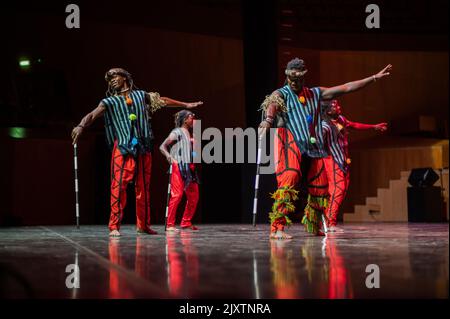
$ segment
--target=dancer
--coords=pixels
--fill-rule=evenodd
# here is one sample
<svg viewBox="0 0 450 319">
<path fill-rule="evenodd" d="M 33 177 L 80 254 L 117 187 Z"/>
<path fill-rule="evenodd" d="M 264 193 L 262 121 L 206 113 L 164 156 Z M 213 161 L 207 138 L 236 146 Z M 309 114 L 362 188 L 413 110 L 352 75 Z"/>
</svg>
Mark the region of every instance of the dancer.
<svg viewBox="0 0 450 319">
<path fill-rule="evenodd" d="M 82 132 L 98 118 L 104 114 L 107 140 L 112 151 L 111 170 L 111 213 L 109 223 L 110 236 L 121 236 L 119 231 L 123 214 L 123 210 L 126 204 L 126 189 L 128 184 L 135 179 L 137 227 L 137 233 L 157 234 L 150 227 L 150 181 L 152 157 L 153 137 L 150 120 L 150 114 L 164 107 L 180 107 L 193 108 L 204 103 L 200 102 L 189 103 L 177 101 L 166 97 L 161 97 L 158 93 L 141 91 L 135 88 L 131 74 L 122 68 L 113 68 L 106 73 L 105 78 L 108 84 L 107 97 L 103 99 L 95 109 L 84 117 L 72 132 L 73 145 L 77 142 Z"/>
<path fill-rule="evenodd" d="M 277 239 L 293 238 L 284 231 L 285 226 L 291 223 L 288 217 L 289 213 L 295 210 L 294 202 L 297 198 L 298 191 L 294 189 L 301 177 L 300 167 L 302 156 L 310 156 L 312 164 L 309 173 L 309 180 L 317 186 L 314 193 L 309 196 L 315 196 L 314 200 L 310 199 L 307 208 L 308 217 L 303 219 L 310 231 L 319 234 L 319 223 L 326 196 L 326 186 L 321 183 L 326 180 L 325 171 L 321 159 L 328 155 L 324 149 L 322 131 L 322 121 L 319 101 L 332 99 L 338 96 L 356 91 L 390 74 L 392 66 L 388 65 L 375 75 L 360 80 L 329 88 L 321 87 L 308 88 L 303 84 L 307 70 L 303 60 L 296 58 L 288 63 L 285 71 L 286 77 L 286 85 L 276 90 L 263 101 L 262 106 L 265 118 L 259 125 L 260 129 L 276 128 L 275 141 L 275 166 L 278 188 L 272 196 L 274 200 L 272 211 L 269 215 L 271 222 L 270 238 Z"/>
<path fill-rule="evenodd" d="M 350 173 L 349 168 L 351 161 L 348 152 L 348 129 L 364 130 L 371 129 L 383 132 L 387 130 L 387 123 L 380 123 L 372 125 L 354 122 L 350 121 L 343 116 L 341 107 L 337 100 L 322 101 L 322 109 L 324 114 L 322 123 L 325 147 L 330 155 L 323 159 L 328 183 L 328 192 L 329 196 L 325 214 L 328 226 L 328 232 L 343 231 L 337 227 L 337 217 L 339 210 L 348 190 Z"/>
<path fill-rule="evenodd" d="M 183 110 L 175 114 L 175 127 L 169 135 L 161 145 L 160 150 L 172 167 L 171 182 L 171 195 L 168 206 L 167 227 L 167 231 L 178 231 L 175 226 L 177 208 L 183 196 L 186 192 L 187 200 L 181 223 L 181 229 L 199 230 L 196 226 L 192 225 L 192 219 L 195 213 L 199 197 L 199 189 L 198 185 L 199 181 L 195 165 L 193 161 L 193 139 L 191 136 L 195 115 L 191 112 L 187 110 Z M 172 146 L 169 153 L 169 146 Z"/>
</svg>

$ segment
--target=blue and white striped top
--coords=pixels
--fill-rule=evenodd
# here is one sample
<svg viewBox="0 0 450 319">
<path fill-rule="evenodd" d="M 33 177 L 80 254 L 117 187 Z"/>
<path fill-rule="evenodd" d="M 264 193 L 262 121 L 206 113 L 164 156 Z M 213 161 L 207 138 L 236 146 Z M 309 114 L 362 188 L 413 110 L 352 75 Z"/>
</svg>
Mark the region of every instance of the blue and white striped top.
<svg viewBox="0 0 450 319">
<path fill-rule="evenodd" d="M 128 106 L 124 96 L 118 95 L 113 96 L 103 99 L 102 102 L 106 107 L 105 116 L 105 125 L 107 141 L 110 148 L 113 147 L 115 140 L 117 140 L 119 149 L 122 155 L 134 154 L 138 151 L 144 153 L 152 152 L 153 142 L 153 135 L 146 108 L 145 96 L 147 92 L 140 90 L 132 90 L 129 95 L 133 102 L 132 105 Z M 136 120 L 132 122 L 128 116 L 133 113 L 137 116 Z"/>
<path fill-rule="evenodd" d="M 324 134 L 325 146 L 328 151 L 340 168 L 345 172 L 348 170 L 349 166 L 347 163 L 348 153 L 348 132 L 347 134 L 348 121 L 342 116 L 340 116 L 335 124 L 330 121 L 323 121 L 322 125 Z M 337 124 L 341 125 L 341 129 L 337 128 Z"/>
<path fill-rule="evenodd" d="M 287 84 L 285 86 L 277 90 L 282 96 L 287 107 L 286 126 L 292 133 L 297 145 L 302 153 L 314 158 L 326 157 L 328 154 L 324 148 L 322 128 L 322 119 L 320 109 L 320 89 L 317 87 L 311 89 L 304 87 L 298 96 Z"/>
</svg>

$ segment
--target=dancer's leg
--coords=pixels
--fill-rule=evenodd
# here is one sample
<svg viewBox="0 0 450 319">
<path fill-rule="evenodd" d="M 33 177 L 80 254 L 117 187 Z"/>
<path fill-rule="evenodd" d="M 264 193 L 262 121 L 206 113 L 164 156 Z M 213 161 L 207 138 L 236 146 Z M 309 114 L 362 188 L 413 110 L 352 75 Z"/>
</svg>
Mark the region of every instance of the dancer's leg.
<svg viewBox="0 0 450 319">
<path fill-rule="evenodd" d="M 301 158 L 301 154 L 290 131 L 285 128 L 277 128 L 275 138 L 275 165 L 278 188 L 276 192 L 272 195 L 274 202 L 270 215 L 271 225 L 271 238 L 284 239 L 293 238 L 284 232 L 284 227 L 291 223 L 287 215 L 295 210 L 294 202 L 297 198 L 297 192 L 294 188 L 300 179 L 301 173 L 300 166 Z"/>
<path fill-rule="evenodd" d="M 302 222 L 308 232 L 318 235 L 323 235 L 321 228 L 322 223 L 321 219 L 327 204 L 327 177 L 324 162 L 322 158 L 312 158 L 307 178 L 308 190 L 308 202 L 304 212 L 304 216 Z"/>
</svg>

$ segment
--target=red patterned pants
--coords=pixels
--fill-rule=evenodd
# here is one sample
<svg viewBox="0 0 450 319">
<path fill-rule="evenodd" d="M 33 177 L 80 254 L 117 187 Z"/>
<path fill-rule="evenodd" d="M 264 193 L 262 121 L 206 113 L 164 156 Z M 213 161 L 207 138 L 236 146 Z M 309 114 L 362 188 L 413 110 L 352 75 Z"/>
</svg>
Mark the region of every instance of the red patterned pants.
<svg viewBox="0 0 450 319">
<path fill-rule="evenodd" d="M 178 165 L 179 164 L 174 163 L 172 164 L 171 187 L 171 196 L 169 201 L 169 205 L 167 222 L 167 226 L 171 227 L 175 225 L 177 208 L 182 198 L 184 193 L 186 193 L 187 200 L 185 209 L 182 218 L 181 227 L 188 227 L 192 225 L 191 221 L 195 213 L 199 197 L 199 188 L 197 182 L 191 182 L 185 189 L 185 183 L 182 178 Z M 190 164 L 190 170 L 195 168 L 194 164 Z"/>
<path fill-rule="evenodd" d="M 349 180 L 350 175 L 348 171 L 346 172 L 343 171 L 334 160 L 332 156 L 327 156 L 329 157 L 324 158 L 323 161 L 325 165 L 326 173 L 328 181 L 328 192 L 329 196 L 328 203 L 326 211 L 326 215 L 328 222 L 328 226 L 335 226 L 337 223 L 337 218 L 340 207 L 346 195 L 349 184 L 350 178 Z"/>
<path fill-rule="evenodd" d="M 116 142 L 112 151 L 111 170 L 111 211 L 109 225 L 109 230 L 119 230 L 121 221 L 123 216 L 123 209 L 125 208 L 127 199 L 126 193 L 127 185 L 135 178 L 136 209 L 137 223 L 137 228 L 144 230 L 150 227 L 150 182 L 152 158 L 150 153 L 138 155 L 136 159 L 130 155 L 122 156 Z"/>
</svg>

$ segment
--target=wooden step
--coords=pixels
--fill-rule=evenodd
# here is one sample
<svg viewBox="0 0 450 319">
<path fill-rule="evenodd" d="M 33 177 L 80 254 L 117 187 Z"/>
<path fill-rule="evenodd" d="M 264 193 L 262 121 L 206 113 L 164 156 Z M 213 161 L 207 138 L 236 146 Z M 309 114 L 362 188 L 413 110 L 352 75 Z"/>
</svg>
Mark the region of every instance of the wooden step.
<svg viewBox="0 0 450 319">
<path fill-rule="evenodd" d="M 409 171 L 401 171 L 400 176 L 401 179 L 406 178 L 406 180 L 408 179 L 411 172 Z"/>
<path fill-rule="evenodd" d="M 408 185 L 405 181 L 399 180 L 390 180 L 390 191 L 392 200 L 392 204 L 391 221 L 403 221 L 408 222 L 407 203 L 407 189 Z"/>
<path fill-rule="evenodd" d="M 370 204 L 378 205 L 378 198 L 376 197 L 367 197 L 366 200 L 366 205 L 372 205 Z"/>
</svg>

